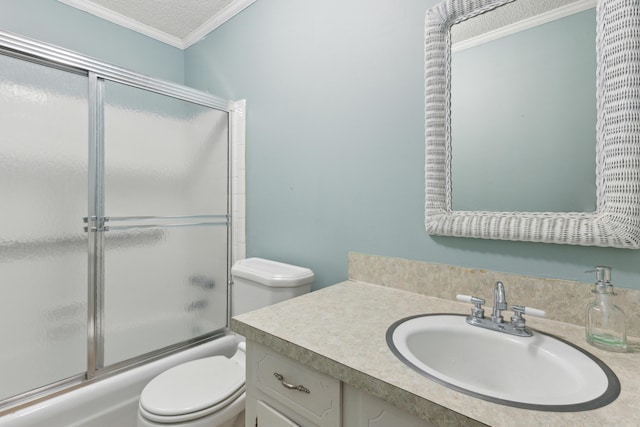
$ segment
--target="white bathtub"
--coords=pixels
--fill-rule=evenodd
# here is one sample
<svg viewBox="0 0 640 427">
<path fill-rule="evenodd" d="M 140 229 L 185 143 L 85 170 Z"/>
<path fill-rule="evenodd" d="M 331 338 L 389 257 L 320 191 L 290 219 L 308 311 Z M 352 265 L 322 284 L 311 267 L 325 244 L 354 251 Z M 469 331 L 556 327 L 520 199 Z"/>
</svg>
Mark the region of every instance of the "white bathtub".
<svg viewBox="0 0 640 427">
<path fill-rule="evenodd" d="M 235 337 L 230 335 L 131 370 L 122 373 L 7 415 L 0 417 L 0 427 L 135 427 L 138 408 L 138 398 L 145 385 L 154 377 L 170 367 L 186 361 L 219 354 L 229 357 L 235 352 L 237 342 Z"/>
</svg>

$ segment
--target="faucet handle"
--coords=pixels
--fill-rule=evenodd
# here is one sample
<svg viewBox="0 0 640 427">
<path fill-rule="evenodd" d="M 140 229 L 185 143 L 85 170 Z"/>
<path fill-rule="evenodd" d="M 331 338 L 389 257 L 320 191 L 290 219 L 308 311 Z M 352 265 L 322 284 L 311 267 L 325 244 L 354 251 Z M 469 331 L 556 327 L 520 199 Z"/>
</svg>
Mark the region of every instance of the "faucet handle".
<svg viewBox="0 0 640 427">
<path fill-rule="evenodd" d="M 461 294 L 457 294 L 456 297 L 457 300 L 463 302 L 471 303 L 476 304 L 485 304 L 485 300 L 484 299 L 473 296 L 465 295 Z"/>
<path fill-rule="evenodd" d="M 466 295 L 459 294 L 455 297 L 458 301 L 470 303 L 474 304 L 474 307 L 472 309 L 472 317 L 477 318 L 484 318 L 484 310 L 482 307 L 483 304 L 485 304 L 485 300 L 477 297 Z"/>
<path fill-rule="evenodd" d="M 543 318 L 546 317 L 546 312 L 543 310 L 522 306 L 517 305 L 513 305 L 512 307 L 511 305 L 511 310 L 515 313 L 519 313 L 519 315 L 525 314 Z"/>
<path fill-rule="evenodd" d="M 546 317 L 546 313 L 545 311 L 529 307 L 514 305 L 510 307 L 514 314 L 511 318 L 511 322 L 514 327 L 521 328 L 525 326 L 525 320 L 522 316 L 523 314 L 530 315 L 538 317 Z"/>
</svg>

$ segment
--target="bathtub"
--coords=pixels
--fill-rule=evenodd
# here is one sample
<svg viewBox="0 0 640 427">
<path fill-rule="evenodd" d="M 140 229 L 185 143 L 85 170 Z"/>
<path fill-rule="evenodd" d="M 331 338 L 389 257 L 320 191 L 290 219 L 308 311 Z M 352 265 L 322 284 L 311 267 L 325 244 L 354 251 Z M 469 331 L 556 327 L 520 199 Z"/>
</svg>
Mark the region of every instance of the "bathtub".
<svg viewBox="0 0 640 427">
<path fill-rule="evenodd" d="M 191 360 L 218 354 L 230 357 L 235 351 L 238 341 L 232 334 L 201 345 L 96 382 L 81 388 L 0 417 L 0 427 L 132 427 L 136 425 L 139 395 L 146 384 L 155 376 L 173 366 Z"/>
</svg>

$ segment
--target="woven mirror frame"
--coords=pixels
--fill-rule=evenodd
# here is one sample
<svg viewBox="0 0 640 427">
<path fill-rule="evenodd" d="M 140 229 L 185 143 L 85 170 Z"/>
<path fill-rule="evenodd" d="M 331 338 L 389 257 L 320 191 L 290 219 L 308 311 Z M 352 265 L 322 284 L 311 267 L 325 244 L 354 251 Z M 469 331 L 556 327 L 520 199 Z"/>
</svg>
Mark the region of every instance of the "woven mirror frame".
<svg viewBox="0 0 640 427">
<path fill-rule="evenodd" d="M 446 0 L 427 11 L 425 27 L 425 123 L 426 130 L 425 199 L 425 226 L 428 234 L 435 235 L 638 249 L 640 245 L 640 3 L 636 0 L 598 0 L 596 11 L 596 55 L 597 61 L 596 84 L 597 117 L 596 130 L 596 212 L 518 212 L 452 211 L 450 105 L 450 30 L 452 25 L 501 6 L 515 0 Z"/>
</svg>

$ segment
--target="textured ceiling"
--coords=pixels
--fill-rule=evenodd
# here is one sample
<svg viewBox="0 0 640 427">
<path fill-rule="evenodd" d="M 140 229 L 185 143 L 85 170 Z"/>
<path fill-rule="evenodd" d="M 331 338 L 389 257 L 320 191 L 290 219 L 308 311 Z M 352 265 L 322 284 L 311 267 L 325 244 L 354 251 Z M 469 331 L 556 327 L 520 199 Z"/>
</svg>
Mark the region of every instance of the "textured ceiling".
<svg viewBox="0 0 640 427">
<path fill-rule="evenodd" d="M 61 2 L 144 34 L 180 48 L 184 48 L 189 46 L 255 1 L 256 0 L 58 0 Z"/>
</svg>

